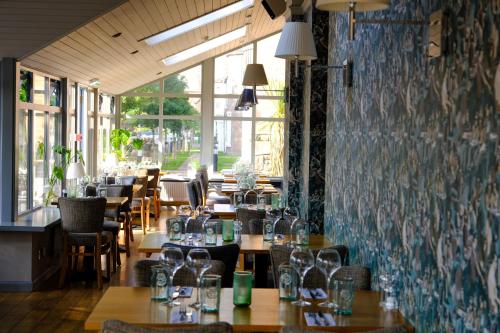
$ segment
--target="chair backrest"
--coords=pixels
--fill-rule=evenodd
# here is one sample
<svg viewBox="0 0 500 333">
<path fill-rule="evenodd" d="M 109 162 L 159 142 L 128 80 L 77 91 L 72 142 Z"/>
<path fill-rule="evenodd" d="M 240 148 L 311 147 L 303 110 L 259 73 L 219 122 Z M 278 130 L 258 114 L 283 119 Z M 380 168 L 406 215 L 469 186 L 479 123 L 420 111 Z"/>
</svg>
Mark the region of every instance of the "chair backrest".
<svg viewBox="0 0 500 333">
<path fill-rule="evenodd" d="M 148 182 L 148 189 L 156 189 L 158 186 L 160 170 L 159 168 L 150 168 L 152 169 L 147 169 L 147 175 L 149 176 L 153 176 L 153 178 L 152 180 Z"/>
<path fill-rule="evenodd" d="M 212 260 L 219 260 L 225 263 L 225 271 L 222 277 L 222 287 L 227 288 L 231 288 L 233 284 L 233 274 L 235 270 L 237 261 L 239 256 L 239 245 L 235 243 L 217 246 L 205 246 L 207 247 L 200 246 L 191 246 L 169 243 L 165 243 L 169 245 L 167 246 L 179 247 L 183 252 L 186 257 L 188 253 L 192 248 L 204 248 L 208 251 L 210 255 Z"/>
<path fill-rule="evenodd" d="M 353 279 L 353 285 L 356 290 L 371 290 L 371 273 L 369 268 L 361 266 L 353 265 L 355 266 L 342 266 L 338 271 L 334 273 L 333 278 L 339 279 L 348 278 L 348 277 Z"/>
<path fill-rule="evenodd" d="M 273 278 L 276 288 L 279 284 L 279 278 L 278 269 L 280 264 L 284 263 L 288 263 L 293 248 L 286 245 L 272 245 L 270 248 L 270 253 L 271 265 L 273 274 Z M 305 287 L 316 287 L 325 286 L 326 282 L 324 277 L 322 273 L 315 267 L 308 272 L 304 281 L 305 283 Z M 343 245 L 336 245 L 329 247 L 338 251 L 342 260 L 342 265 L 348 265 L 348 248 Z M 315 257 L 320 249 L 312 251 Z"/>
<path fill-rule="evenodd" d="M 186 182 L 186 186 L 189 202 L 192 210 L 194 210 L 201 204 L 198 200 L 198 197 L 196 193 L 196 189 L 195 180 L 192 180 L 187 183 Z"/>
<path fill-rule="evenodd" d="M 203 205 L 204 203 L 203 197 L 203 193 L 201 184 L 199 180 L 195 179 L 194 182 L 195 187 L 195 191 L 199 205 Z"/>
<path fill-rule="evenodd" d="M 113 176 L 109 176 L 107 177 L 106 178 L 106 185 L 110 185 L 115 184 L 115 177 Z"/>
<path fill-rule="evenodd" d="M 206 169 L 199 169 L 197 173 L 196 174 L 196 179 L 200 182 L 202 193 L 203 198 L 205 198 L 206 199 L 208 195 L 208 191 L 209 183 L 208 174 L 206 171 Z"/>
<path fill-rule="evenodd" d="M 104 214 L 106 205 L 106 198 L 94 197 L 96 198 L 68 198 L 62 197 L 58 199 L 58 204 L 60 212 L 63 230 L 72 233 L 100 233 L 103 229 Z"/>
<path fill-rule="evenodd" d="M 85 196 L 88 197 L 93 197 L 97 196 L 97 189 L 95 185 L 87 185 L 85 189 Z"/>
<path fill-rule="evenodd" d="M 127 197 L 128 199 L 126 203 L 120 207 L 120 211 L 130 211 L 130 206 L 132 202 L 133 196 L 133 185 L 107 185 L 106 187 L 107 191 L 106 192 L 107 197 Z"/>
<path fill-rule="evenodd" d="M 242 222 L 242 234 L 262 234 L 262 224 L 261 220 L 265 217 L 265 211 L 260 211 L 256 209 L 238 208 L 236 211 L 236 218 Z"/>
<path fill-rule="evenodd" d="M 151 279 L 152 272 L 151 267 L 160 264 L 159 260 L 144 259 L 136 262 L 134 266 L 135 285 L 141 287 L 149 287 Z M 188 286 L 196 287 L 196 278 L 194 275 L 187 267 L 183 266 L 178 270 L 174 276 L 173 285 Z M 218 260 L 211 260 L 211 268 L 204 273 L 207 274 L 214 274 L 223 276 L 225 269 L 225 265 L 222 261 Z"/>
<path fill-rule="evenodd" d="M 105 320 L 103 324 L 102 331 L 104 333 L 233 333 L 232 327 L 230 324 L 223 322 L 217 322 L 215 323 L 198 325 L 193 327 L 181 327 L 159 328 L 150 328 L 136 325 L 117 320 Z"/>
<path fill-rule="evenodd" d="M 122 176 L 121 178 L 120 176 L 121 184 L 124 185 L 134 185 L 136 182 L 136 176 Z"/>
<path fill-rule="evenodd" d="M 244 196 L 244 203 L 249 204 L 257 204 L 257 192 L 253 190 L 250 190 L 246 192 Z M 269 194 L 263 194 L 264 198 L 265 196 L 265 201 L 266 205 L 270 205 L 271 203 L 271 195 Z"/>
<path fill-rule="evenodd" d="M 147 194 L 148 177 L 147 176 L 143 176 L 141 177 L 137 177 L 136 182 L 137 185 L 142 185 L 142 188 L 138 191 L 133 194 L 133 197 L 136 198 L 145 198 Z"/>
</svg>

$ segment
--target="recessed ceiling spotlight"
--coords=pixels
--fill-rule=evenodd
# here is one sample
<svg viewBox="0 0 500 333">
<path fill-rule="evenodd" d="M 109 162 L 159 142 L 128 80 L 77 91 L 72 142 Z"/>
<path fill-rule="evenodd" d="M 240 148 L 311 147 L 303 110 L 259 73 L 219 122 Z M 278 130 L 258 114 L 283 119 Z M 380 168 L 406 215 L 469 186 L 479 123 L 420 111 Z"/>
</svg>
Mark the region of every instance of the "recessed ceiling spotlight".
<svg viewBox="0 0 500 333">
<path fill-rule="evenodd" d="M 120 32 L 116 33 L 110 37 L 116 38 L 120 37 L 122 34 L 123 33 Z"/>
<path fill-rule="evenodd" d="M 160 72 L 156 73 L 156 75 L 161 75 L 162 74 L 161 70 Z"/>
<path fill-rule="evenodd" d="M 140 51 L 137 50 L 132 51 L 130 54 L 132 54 L 133 55 L 138 53 Z"/>
</svg>

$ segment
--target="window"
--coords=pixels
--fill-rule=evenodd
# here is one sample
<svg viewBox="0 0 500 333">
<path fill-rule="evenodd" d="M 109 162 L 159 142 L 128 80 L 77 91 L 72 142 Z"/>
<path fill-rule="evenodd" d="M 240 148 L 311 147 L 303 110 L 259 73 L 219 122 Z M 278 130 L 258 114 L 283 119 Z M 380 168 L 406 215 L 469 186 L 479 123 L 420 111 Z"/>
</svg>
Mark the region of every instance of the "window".
<svg viewBox="0 0 500 333">
<path fill-rule="evenodd" d="M 132 138 L 138 138 L 143 140 L 143 148 L 139 151 L 132 150 L 127 158 L 129 162 L 134 163 L 140 162 L 148 164 L 156 164 L 164 170 L 186 175 L 191 168 L 200 165 L 202 101 L 201 97 L 202 75 L 202 66 L 198 65 L 179 73 L 168 76 L 158 82 L 154 82 L 134 90 L 130 93 L 121 97 L 121 108 L 122 128 L 129 130 Z"/>
<path fill-rule="evenodd" d="M 102 174 L 104 170 L 107 161 L 110 157 L 112 153 L 110 145 L 110 138 L 111 132 L 115 127 L 114 104 L 114 97 L 104 94 L 99 94 L 98 125 L 98 134 L 97 153 L 96 160 L 97 174 Z"/>
<path fill-rule="evenodd" d="M 61 84 L 59 80 L 31 70 L 21 69 L 19 75 L 20 80 L 19 93 L 18 127 L 17 144 L 18 150 L 17 157 L 17 214 L 27 211 L 44 204 L 45 195 L 48 189 L 48 181 L 54 165 L 59 157 L 54 154 L 53 147 L 61 143 Z M 54 189 L 56 193 L 60 190 L 59 185 L 55 185 Z"/>
<path fill-rule="evenodd" d="M 282 176 L 284 166 L 285 104 L 283 99 L 285 83 L 285 60 L 273 57 L 280 35 L 276 34 L 260 41 L 254 42 L 190 68 L 135 89 L 120 96 L 122 127 L 130 131 L 133 138 L 143 138 L 145 147 L 139 152 L 132 151 L 128 159 L 132 163 L 140 161 L 156 164 L 166 171 L 187 174 L 202 163 L 211 165 L 216 158 L 215 170 L 231 169 L 235 162 L 244 161 L 253 164 L 256 170 L 271 176 Z M 236 103 L 243 89 L 242 82 L 246 66 L 254 62 L 264 64 L 269 83 L 266 87 L 257 87 L 258 105 L 245 111 L 235 110 Z M 213 77 L 203 77 L 202 73 L 214 72 Z M 203 66 L 210 66 L 207 70 L 203 71 Z"/>
</svg>

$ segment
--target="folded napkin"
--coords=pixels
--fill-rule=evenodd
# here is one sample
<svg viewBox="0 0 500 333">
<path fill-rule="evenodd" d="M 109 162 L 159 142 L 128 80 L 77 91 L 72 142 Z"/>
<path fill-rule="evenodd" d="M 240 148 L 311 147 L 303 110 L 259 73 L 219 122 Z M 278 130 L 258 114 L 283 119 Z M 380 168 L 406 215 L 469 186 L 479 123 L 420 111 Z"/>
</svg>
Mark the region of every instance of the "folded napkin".
<svg viewBox="0 0 500 333">
<path fill-rule="evenodd" d="M 304 315 L 308 326 L 319 326 L 323 327 L 328 326 L 334 326 L 336 325 L 335 321 L 333 317 L 330 313 L 322 313 L 322 315 L 316 312 L 306 312 Z"/>
<path fill-rule="evenodd" d="M 175 310 L 171 312 L 170 321 L 170 323 L 196 323 L 197 321 L 197 312 L 192 310 L 191 308 L 188 308 L 187 311 L 191 311 L 191 315 L 189 317 L 187 314 L 183 316 L 180 313 L 178 309 Z"/>
<path fill-rule="evenodd" d="M 327 298 L 327 295 L 324 290 L 320 288 L 312 289 L 307 289 L 305 288 L 300 291 L 305 299 L 312 299 L 323 300 Z"/>
<path fill-rule="evenodd" d="M 179 298 L 190 298 L 192 294 L 193 290 L 193 287 L 180 287 L 178 293 L 179 291 Z M 176 289 L 176 287 L 171 287 L 170 293 L 172 294 Z"/>
</svg>

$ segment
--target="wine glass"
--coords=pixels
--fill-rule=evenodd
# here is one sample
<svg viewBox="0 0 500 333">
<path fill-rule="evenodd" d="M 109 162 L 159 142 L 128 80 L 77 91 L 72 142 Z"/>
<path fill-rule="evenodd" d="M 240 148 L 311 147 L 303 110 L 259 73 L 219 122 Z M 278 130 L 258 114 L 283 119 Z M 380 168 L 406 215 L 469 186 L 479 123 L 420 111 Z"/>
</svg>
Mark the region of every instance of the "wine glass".
<svg viewBox="0 0 500 333">
<path fill-rule="evenodd" d="M 178 269 L 182 267 L 184 263 L 184 256 L 180 248 L 171 246 L 163 246 L 161 250 L 160 259 L 160 263 L 166 268 L 169 273 L 170 282 L 170 286 L 173 286 L 173 280 L 174 276 Z M 172 300 L 163 303 L 170 306 L 175 306 L 180 305 L 180 302 Z"/>
<path fill-rule="evenodd" d="M 320 250 L 317 256 L 316 261 L 316 265 L 321 272 L 325 275 L 327 283 L 326 286 L 326 291 L 329 296 L 330 293 L 330 285 L 331 279 L 334 274 L 337 270 L 341 268 L 342 264 L 340 255 L 337 250 L 328 248 Z M 332 308 L 334 307 L 334 303 L 330 301 L 330 297 L 328 297 L 327 300 L 319 304 L 317 306 Z"/>
<path fill-rule="evenodd" d="M 184 233 L 186 233 L 187 223 L 189 218 L 192 214 L 193 212 L 190 205 L 180 205 L 178 211 L 178 216 L 183 220 L 185 229 L 184 228 Z"/>
<path fill-rule="evenodd" d="M 290 264 L 297 272 L 300 278 L 300 289 L 301 291 L 299 300 L 292 302 L 292 304 L 301 307 L 308 306 L 312 304 L 304 300 L 303 289 L 304 278 L 307 273 L 314 265 L 315 260 L 313 254 L 310 249 L 303 247 L 296 247 L 292 252 L 290 256 Z"/>
<path fill-rule="evenodd" d="M 196 302 L 191 304 L 189 306 L 198 309 L 201 305 L 199 299 L 199 293 L 201 276 L 211 267 L 210 259 L 211 259 L 209 252 L 205 249 L 201 248 L 194 248 L 189 251 L 186 260 L 186 265 L 196 276 L 197 291 Z"/>
</svg>

